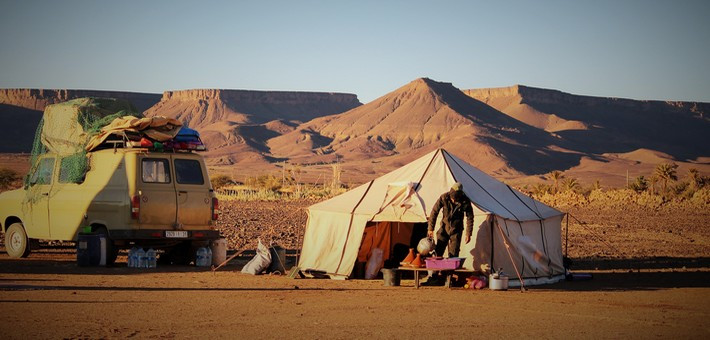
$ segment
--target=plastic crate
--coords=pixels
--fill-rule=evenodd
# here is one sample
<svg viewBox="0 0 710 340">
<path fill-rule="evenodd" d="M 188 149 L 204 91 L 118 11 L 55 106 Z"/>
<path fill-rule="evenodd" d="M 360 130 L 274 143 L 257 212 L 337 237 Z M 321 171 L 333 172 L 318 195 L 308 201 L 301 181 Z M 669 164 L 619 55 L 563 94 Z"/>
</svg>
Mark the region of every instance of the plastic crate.
<svg viewBox="0 0 710 340">
<path fill-rule="evenodd" d="M 425 260 L 426 264 L 426 268 L 434 269 L 447 270 L 452 270 L 457 269 L 461 267 L 463 263 L 463 258 L 428 258 Z"/>
</svg>

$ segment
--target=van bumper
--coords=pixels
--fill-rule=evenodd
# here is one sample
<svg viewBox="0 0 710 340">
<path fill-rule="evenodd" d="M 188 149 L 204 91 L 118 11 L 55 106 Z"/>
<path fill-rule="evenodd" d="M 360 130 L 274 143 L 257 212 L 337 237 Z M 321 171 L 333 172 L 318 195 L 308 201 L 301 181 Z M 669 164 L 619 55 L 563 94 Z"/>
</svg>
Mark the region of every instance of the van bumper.
<svg viewBox="0 0 710 340">
<path fill-rule="evenodd" d="M 218 230 L 186 230 L 186 237 L 175 237 L 167 235 L 166 232 L 173 232 L 173 230 L 160 230 L 142 229 L 140 230 L 113 230 L 109 231 L 111 239 L 116 240 L 173 240 L 177 241 L 184 240 L 215 240 L 221 238 Z"/>
</svg>

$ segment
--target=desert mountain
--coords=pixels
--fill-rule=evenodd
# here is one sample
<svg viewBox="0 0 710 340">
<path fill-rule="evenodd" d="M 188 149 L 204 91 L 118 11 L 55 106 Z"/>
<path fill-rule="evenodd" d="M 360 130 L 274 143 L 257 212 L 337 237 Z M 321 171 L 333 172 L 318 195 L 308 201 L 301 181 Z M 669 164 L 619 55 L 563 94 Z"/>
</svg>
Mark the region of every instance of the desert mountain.
<svg viewBox="0 0 710 340">
<path fill-rule="evenodd" d="M 267 140 L 289 132 L 300 123 L 322 116 L 337 114 L 361 105 L 356 95 L 336 93 L 296 92 L 199 89 L 195 90 L 166 91 L 159 102 L 145 112 L 146 116 L 159 115 L 176 118 L 191 127 L 199 131 L 210 150 L 207 154 L 209 163 L 215 165 L 226 165 L 240 163 L 261 163 L 272 161 L 268 156 Z"/>
<path fill-rule="evenodd" d="M 656 164 L 671 161 L 680 162 L 679 174 L 690 166 L 709 172 L 710 145 L 706 142 L 710 126 L 709 103 L 646 101 L 573 95 L 557 91 L 521 86 L 461 91 L 450 84 L 422 78 L 408 84 L 367 104 L 337 115 L 318 118 L 298 126 L 294 131 L 271 139 L 268 144 L 274 157 L 288 158 L 294 162 L 330 162 L 337 159 L 355 163 L 357 171 L 366 171 L 366 164 L 373 163 L 383 171 L 402 164 L 436 148 L 443 147 L 483 170 L 500 177 L 517 177 L 543 174 L 552 170 L 566 170 L 581 178 L 602 178 L 614 176 L 610 181 L 619 186 L 628 172 L 632 176 L 650 173 Z M 373 174 L 381 170 L 370 170 Z"/>
<path fill-rule="evenodd" d="M 565 145 L 550 133 L 517 120 L 467 95 L 449 83 L 438 82 L 422 77 L 369 103 L 338 115 L 318 118 L 297 127 L 294 131 L 270 140 L 268 144 L 274 156 L 291 158 L 293 162 L 318 160 L 329 161 L 338 157 L 346 162 L 377 159 L 386 163 L 401 164 L 439 147 L 445 148 L 487 172 L 503 176 L 545 172 L 557 166 L 570 166 L 579 161 L 579 155 L 561 150 L 562 147 L 550 148 L 552 144 Z"/>
<path fill-rule="evenodd" d="M 500 88 L 464 90 L 466 94 L 489 105 L 513 118 L 531 126 L 553 132 L 579 152 L 587 154 L 647 154 L 646 149 L 666 154 L 679 161 L 697 161 L 699 157 L 710 157 L 710 145 L 707 137 L 710 132 L 710 103 L 667 101 L 647 101 L 574 95 L 558 91 L 517 85 L 512 87 Z"/>
<path fill-rule="evenodd" d="M 47 105 L 82 97 L 105 97 L 125 99 L 131 102 L 138 110 L 143 111 L 157 103 L 160 99 L 160 94 L 141 93 L 110 91 L 38 89 L 0 89 L 0 118 L 3 122 L 0 132 L 2 135 L 1 140 L 5 142 L 0 144 L 0 152 L 30 152 L 35 136 L 35 132 L 44 110 Z"/>
</svg>

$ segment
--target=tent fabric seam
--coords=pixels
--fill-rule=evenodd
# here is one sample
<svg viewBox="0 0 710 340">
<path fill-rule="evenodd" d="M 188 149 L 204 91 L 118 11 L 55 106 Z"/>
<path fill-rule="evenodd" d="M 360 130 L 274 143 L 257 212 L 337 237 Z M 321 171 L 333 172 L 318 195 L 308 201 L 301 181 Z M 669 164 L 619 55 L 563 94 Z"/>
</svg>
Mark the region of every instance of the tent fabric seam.
<svg viewBox="0 0 710 340">
<path fill-rule="evenodd" d="M 542 216 L 535 211 L 526 204 L 517 194 L 510 186 L 511 185 L 506 185 L 506 186 L 517 199 L 527 208 L 532 212 L 540 219 L 542 219 Z"/>
<path fill-rule="evenodd" d="M 358 202 L 353 208 L 350 214 L 350 219 L 348 228 L 345 240 L 338 265 L 335 272 L 338 273 L 344 257 L 348 242 L 353 221 L 355 216 L 355 212 L 366 196 L 375 180 L 371 180 L 367 188 Z"/>
<path fill-rule="evenodd" d="M 516 215 L 500 202 L 477 181 L 454 159 L 452 157 L 452 159 L 457 166 L 472 180 L 487 194 L 497 203 L 507 211 L 518 221 L 520 221 L 520 220 Z M 448 161 L 444 158 L 446 164 L 450 171 L 451 171 L 451 167 L 448 165 Z M 446 152 L 446 154 L 450 157 L 452 156 Z M 494 210 L 490 209 L 488 210 L 492 211 Z M 452 175 L 453 177 L 453 173 L 452 171 Z"/>
<path fill-rule="evenodd" d="M 442 151 L 442 149 L 438 149 L 429 162 L 422 175 L 420 179 L 417 183 L 416 188 L 414 188 L 414 191 L 418 191 L 421 185 L 421 183 L 426 175 L 429 169 L 433 163 L 434 159 L 436 159 L 436 155 L 440 152 Z"/>
</svg>

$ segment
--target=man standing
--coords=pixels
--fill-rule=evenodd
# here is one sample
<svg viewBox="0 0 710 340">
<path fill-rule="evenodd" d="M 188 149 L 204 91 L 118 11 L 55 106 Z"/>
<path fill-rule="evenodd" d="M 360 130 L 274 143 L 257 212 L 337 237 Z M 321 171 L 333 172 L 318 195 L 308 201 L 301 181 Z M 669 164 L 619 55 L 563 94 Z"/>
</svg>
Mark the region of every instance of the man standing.
<svg viewBox="0 0 710 340">
<path fill-rule="evenodd" d="M 464 231 L 463 224 L 464 214 L 466 218 L 465 244 L 469 243 L 471 238 L 473 222 L 473 212 L 470 199 L 466 196 L 462 189 L 462 184 L 458 182 L 452 186 L 451 191 L 442 194 L 433 207 L 428 224 L 428 236 L 433 238 L 436 221 L 440 210 L 443 210 L 441 227 L 438 231 L 436 237 L 436 252 L 437 256 L 443 256 L 444 249 L 448 246 L 448 253 L 449 257 L 458 257 L 461 241 L 461 237 Z"/>
</svg>

